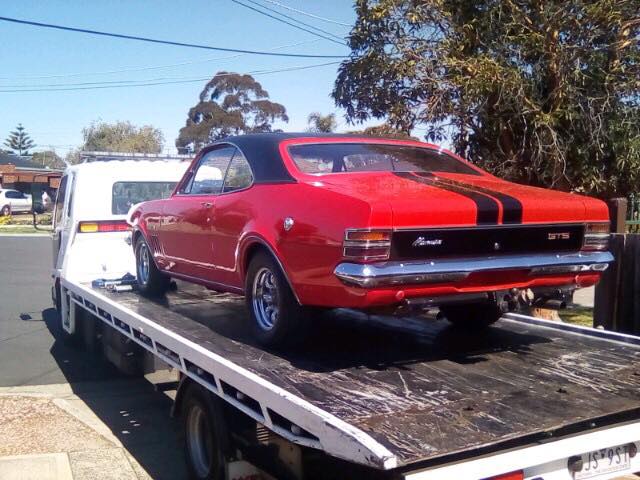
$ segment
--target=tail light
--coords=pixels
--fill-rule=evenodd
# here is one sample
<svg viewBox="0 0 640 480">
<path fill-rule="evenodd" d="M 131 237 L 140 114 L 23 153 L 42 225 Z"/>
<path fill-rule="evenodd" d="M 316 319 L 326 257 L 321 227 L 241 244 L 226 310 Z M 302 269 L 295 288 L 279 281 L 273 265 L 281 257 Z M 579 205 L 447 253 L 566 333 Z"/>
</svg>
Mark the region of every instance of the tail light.
<svg viewBox="0 0 640 480">
<path fill-rule="evenodd" d="M 495 476 L 485 479 L 483 480 L 522 480 L 524 479 L 524 475 L 523 471 L 515 471 L 517 472 L 512 472 Z"/>
<path fill-rule="evenodd" d="M 610 226 L 608 222 L 601 222 L 599 223 L 586 223 L 585 228 L 582 250 L 593 251 L 598 251 L 607 250 L 609 243 L 609 236 Z"/>
<path fill-rule="evenodd" d="M 91 233 L 114 232 L 124 232 L 129 231 L 130 227 L 125 220 L 117 220 L 112 221 L 87 221 L 79 222 L 78 227 L 78 233 Z"/>
<path fill-rule="evenodd" d="M 373 229 L 346 229 L 343 245 L 343 257 L 362 261 L 375 260 L 385 260 L 389 258 L 391 245 L 391 230 Z"/>
</svg>

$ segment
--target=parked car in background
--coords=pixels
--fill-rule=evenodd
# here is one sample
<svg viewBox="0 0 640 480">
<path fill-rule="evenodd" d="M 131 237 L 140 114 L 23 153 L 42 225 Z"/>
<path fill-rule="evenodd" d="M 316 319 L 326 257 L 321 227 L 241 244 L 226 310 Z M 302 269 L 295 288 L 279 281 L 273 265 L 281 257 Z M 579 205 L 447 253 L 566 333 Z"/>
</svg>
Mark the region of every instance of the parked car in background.
<svg viewBox="0 0 640 480">
<path fill-rule="evenodd" d="M 214 289 L 245 294 L 257 340 L 269 345 L 295 340 L 297 330 L 309 317 L 309 307 L 370 309 L 389 306 L 438 307 L 451 322 L 472 327 L 487 326 L 521 303 L 561 302 L 577 288 L 594 285 L 613 258 L 608 251 L 609 214 L 604 202 L 588 197 L 514 184 L 495 177 L 440 147 L 419 142 L 331 135 L 287 134 L 255 134 L 224 139 L 202 150 L 169 198 L 142 203 L 131 214 L 139 287 L 148 293 L 161 294 L 167 289 L 170 277 L 184 279 Z"/>
<path fill-rule="evenodd" d="M 19 191 L 10 189 L 0 189 L 0 214 L 3 216 L 7 216 L 13 213 L 27 213 L 31 212 L 32 206 L 32 199 L 31 195 L 25 194 Z"/>
</svg>

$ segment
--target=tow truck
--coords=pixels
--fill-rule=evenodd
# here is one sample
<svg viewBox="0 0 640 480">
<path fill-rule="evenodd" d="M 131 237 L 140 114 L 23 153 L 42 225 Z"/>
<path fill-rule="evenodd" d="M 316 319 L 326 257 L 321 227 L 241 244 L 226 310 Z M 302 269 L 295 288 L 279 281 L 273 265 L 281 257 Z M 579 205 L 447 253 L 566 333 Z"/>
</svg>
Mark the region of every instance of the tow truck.
<svg viewBox="0 0 640 480">
<path fill-rule="evenodd" d="M 53 293 L 66 337 L 96 350 L 97 344 L 110 360 L 132 374 L 146 372 L 155 358 L 180 373 L 172 413 L 182 419 L 187 466 L 193 479 L 271 479 L 518 480 L 605 480 L 640 470 L 640 337 L 508 313 L 482 336 L 456 328 L 434 315 L 388 316 L 343 310 L 328 313 L 318 323 L 312 339 L 299 348 L 286 351 L 264 349 L 252 341 L 241 296 L 220 293 L 180 282 L 161 300 L 139 295 L 127 279 L 136 270 L 128 232 L 118 226 L 124 216 L 112 215 L 103 205 L 112 205 L 113 184 L 129 181 L 135 168 L 149 175 L 146 181 L 157 181 L 158 172 L 185 169 L 184 158 L 137 158 L 121 154 L 92 153 L 84 163 L 66 169 L 55 207 Z"/>
</svg>

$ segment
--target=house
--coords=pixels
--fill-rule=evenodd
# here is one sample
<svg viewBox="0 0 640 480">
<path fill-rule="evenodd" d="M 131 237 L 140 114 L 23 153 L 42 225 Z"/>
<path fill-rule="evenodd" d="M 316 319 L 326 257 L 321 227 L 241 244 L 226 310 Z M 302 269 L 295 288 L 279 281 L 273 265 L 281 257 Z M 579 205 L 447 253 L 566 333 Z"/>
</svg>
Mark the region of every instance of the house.
<svg viewBox="0 0 640 480">
<path fill-rule="evenodd" d="M 36 199 L 42 196 L 43 191 L 46 191 L 51 198 L 55 198 L 55 191 L 59 185 L 62 171 L 43 167 L 31 161 L 30 157 L 22 157 L 17 155 L 0 152 L 0 187 L 15 189 L 31 195 Z"/>
</svg>

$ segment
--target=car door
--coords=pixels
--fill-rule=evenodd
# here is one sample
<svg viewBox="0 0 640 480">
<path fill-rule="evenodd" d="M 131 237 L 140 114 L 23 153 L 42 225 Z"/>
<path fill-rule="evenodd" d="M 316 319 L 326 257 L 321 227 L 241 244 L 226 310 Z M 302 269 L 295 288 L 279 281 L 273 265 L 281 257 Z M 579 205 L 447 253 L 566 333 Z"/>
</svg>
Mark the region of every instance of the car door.
<svg viewBox="0 0 640 480">
<path fill-rule="evenodd" d="M 16 213 L 28 211 L 28 197 L 21 192 L 14 190 L 7 191 L 5 196 L 7 199 L 10 206 L 12 212 Z"/>
<path fill-rule="evenodd" d="M 7 190 L 4 194 L 5 202 L 9 207 L 11 211 L 11 213 L 16 213 L 16 201 L 15 194 L 16 192 L 12 190 Z"/>
<path fill-rule="evenodd" d="M 236 147 L 222 145 L 205 153 L 198 162 L 189 179 L 179 192 L 164 204 L 161 231 L 161 238 L 167 259 L 175 263 L 174 271 L 191 277 L 215 282 L 215 267 L 213 263 L 212 235 L 215 216 L 215 199 L 222 191 L 225 174 Z"/>
<path fill-rule="evenodd" d="M 31 196 L 29 196 L 21 192 L 17 192 L 17 194 L 18 194 L 16 199 L 20 206 L 20 211 L 25 212 L 29 212 L 31 209 L 32 202 L 31 200 Z"/>
<path fill-rule="evenodd" d="M 227 170 L 222 192 L 215 200 L 215 224 L 212 232 L 213 256 L 213 261 L 217 270 L 216 275 L 220 282 L 226 285 L 242 287 L 241 282 L 237 274 L 236 255 L 240 236 L 245 229 L 245 225 L 255 217 L 255 207 L 248 197 L 247 190 L 252 186 L 254 177 L 249 163 L 240 151 L 236 151 Z"/>
</svg>

